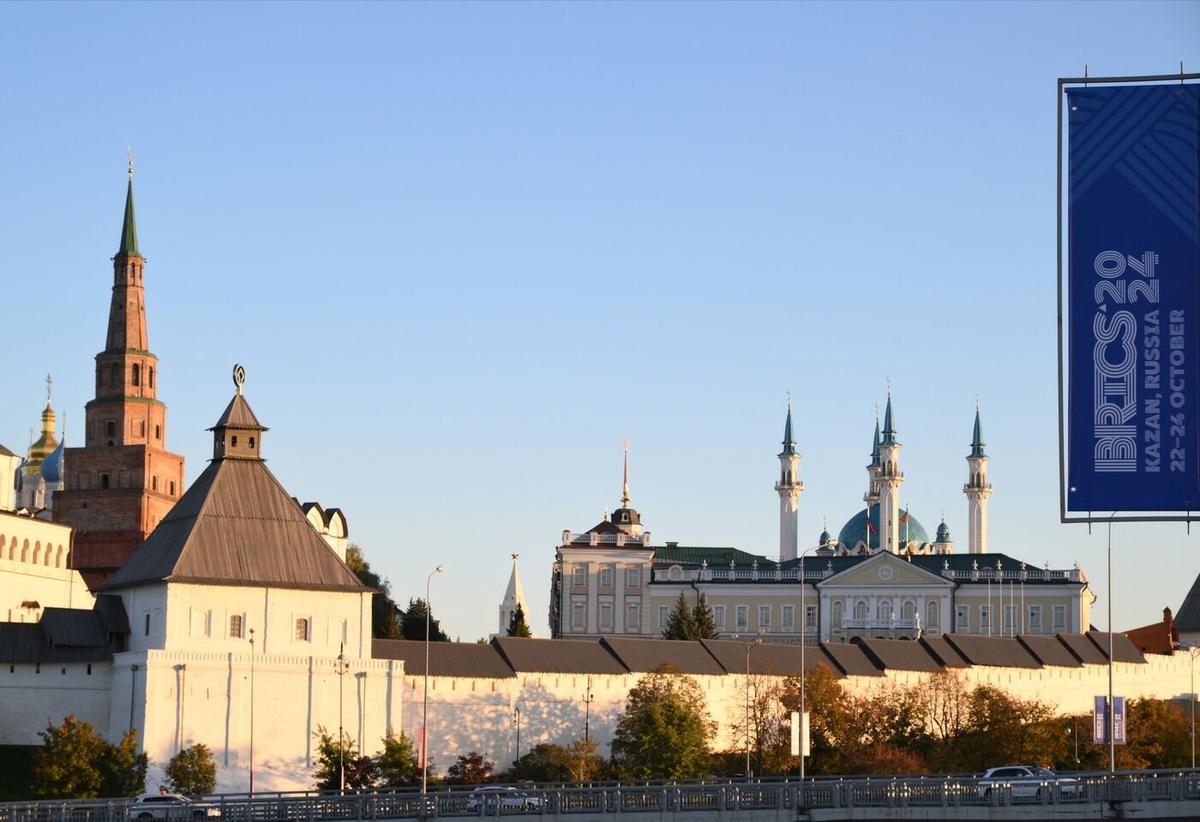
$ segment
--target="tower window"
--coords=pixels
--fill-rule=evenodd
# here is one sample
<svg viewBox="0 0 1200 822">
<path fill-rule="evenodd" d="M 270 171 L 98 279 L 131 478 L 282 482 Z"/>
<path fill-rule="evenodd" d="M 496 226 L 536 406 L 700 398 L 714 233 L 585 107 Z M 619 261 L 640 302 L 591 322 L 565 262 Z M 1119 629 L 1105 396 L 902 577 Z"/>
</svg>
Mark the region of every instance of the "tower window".
<svg viewBox="0 0 1200 822">
<path fill-rule="evenodd" d="M 175 487 L 175 481 L 170 481 L 169 486 L 169 492 L 170 496 L 174 496 L 176 492 Z"/>
<path fill-rule="evenodd" d="M 255 437 L 251 436 L 249 439 L 249 446 L 252 450 L 255 446 Z"/>
<path fill-rule="evenodd" d="M 229 628 L 229 636 L 232 638 L 243 638 L 243 617 L 239 614 L 230 615 Z"/>
<path fill-rule="evenodd" d="M 161 437 L 161 428 L 159 425 L 155 425 L 154 432 L 155 430 L 155 439 L 160 441 Z"/>
<path fill-rule="evenodd" d="M 119 366 L 115 363 L 110 366 L 110 377 L 109 381 L 110 385 L 115 386 L 121 383 Z"/>
<path fill-rule="evenodd" d="M 100 473 L 100 486 L 102 489 L 106 489 L 110 488 L 110 479 L 109 474 L 105 473 Z"/>
<path fill-rule="evenodd" d="M 106 422 L 106 435 L 110 437 L 115 436 L 115 427 L 116 429 L 115 421 L 110 420 Z"/>
<path fill-rule="evenodd" d="M 309 641 L 309 620 L 306 618 L 298 618 L 295 622 L 295 639 L 298 641 Z"/>
<path fill-rule="evenodd" d="M 140 380 L 141 372 L 140 365 L 134 364 L 132 368 L 131 382 L 133 386 L 140 386 Z"/>
<path fill-rule="evenodd" d="M 231 446 L 234 448 L 238 447 L 237 446 L 238 439 L 236 435 L 235 435 L 231 437 Z"/>
<path fill-rule="evenodd" d="M 154 389 L 155 387 L 155 370 L 152 366 L 148 368 L 148 384 L 149 388 Z"/>
<path fill-rule="evenodd" d="M 150 633 L 151 617 L 150 613 L 144 613 L 144 635 L 149 637 Z"/>
<path fill-rule="evenodd" d="M 158 479 L 156 474 L 152 478 L 152 490 L 157 491 L 158 489 Z"/>
</svg>

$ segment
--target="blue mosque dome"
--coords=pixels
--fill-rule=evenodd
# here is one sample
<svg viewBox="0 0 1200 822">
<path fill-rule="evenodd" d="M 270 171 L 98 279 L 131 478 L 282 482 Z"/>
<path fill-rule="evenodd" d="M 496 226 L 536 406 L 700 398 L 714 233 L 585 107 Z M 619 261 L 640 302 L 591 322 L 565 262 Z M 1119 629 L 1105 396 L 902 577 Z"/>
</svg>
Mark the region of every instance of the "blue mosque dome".
<svg viewBox="0 0 1200 822">
<path fill-rule="evenodd" d="M 857 512 L 842 528 L 837 540 L 851 550 L 861 541 L 868 542 L 867 519 L 866 509 Z M 915 517 L 901 509 L 899 527 L 899 538 L 901 543 L 914 542 L 921 544 L 930 542 L 927 532 Z M 869 543 L 872 549 L 879 548 L 881 541 L 879 505 L 875 504 L 870 507 L 870 522 L 873 529 L 870 535 Z"/>
<path fill-rule="evenodd" d="M 948 527 L 944 521 L 942 521 L 937 530 L 937 542 L 942 543 L 946 543 L 951 542 L 950 532 Z"/>
<path fill-rule="evenodd" d="M 60 442 L 55 450 L 44 459 L 41 466 L 41 476 L 47 484 L 57 484 L 62 482 L 63 474 L 63 461 L 65 442 Z"/>
</svg>

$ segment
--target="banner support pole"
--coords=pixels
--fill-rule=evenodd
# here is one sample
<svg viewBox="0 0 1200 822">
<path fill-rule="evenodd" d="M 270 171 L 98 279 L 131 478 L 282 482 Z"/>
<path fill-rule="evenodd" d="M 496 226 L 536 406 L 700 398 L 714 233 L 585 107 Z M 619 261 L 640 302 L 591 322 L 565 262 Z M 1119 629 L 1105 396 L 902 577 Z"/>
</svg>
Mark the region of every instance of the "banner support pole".
<svg viewBox="0 0 1200 822">
<path fill-rule="evenodd" d="M 1112 590 L 1112 541 L 1111 537 L 1112 525 L 1111 519 L 1107 524 L 1107 582 L 1108 658 L 1108 703 L 1107 718 L 1108 732 L 1110 773 L 1115 773 L 1115 712 L 1113 678 L 1113 634 L 1112 605 L 1113 601 Z"/>
</svg>

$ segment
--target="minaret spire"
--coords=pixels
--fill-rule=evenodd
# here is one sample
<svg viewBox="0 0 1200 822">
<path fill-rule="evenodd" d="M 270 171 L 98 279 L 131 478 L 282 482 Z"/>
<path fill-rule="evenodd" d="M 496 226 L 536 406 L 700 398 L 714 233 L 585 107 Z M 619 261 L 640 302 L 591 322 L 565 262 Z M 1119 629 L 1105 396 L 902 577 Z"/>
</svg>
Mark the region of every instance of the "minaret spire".
<svg viewBox="0 0 1200 822">
<path fill-rule="evenodd" d="M 780 562 L 797 558 L 798 549 L 798 500 L 805 487 L 799 479 L 799 463 L 800 457 L 796 450 L 793 437 L 790 395 L 789 392 L 782 451 L 777 455 L 780 462 L 780 475 L 775 487 L 780 499 Z"/>
<path fill-rule="evenodd" d="M 977 400 L 975 418 L 970 452 L 966 459 L 968 463 L 968 480 L 962 489 L 968 500 L 968 552 L 973 553 L 988 553 L 987 541 L 988 499 L 993 488 L 988 480 L 988 465 L 989 459 L 984 450 L 981 429 L 980 408 Z"/>
<path fill-rule="evenodd" d="M 901 446 L 896 436 L 889 383 L 881 441 L 879 447 L 878 465 L 875 470 L 879 479 L 879 518 L 882 549 L 896 554 L 900 546 L 900 531 L 899 490 L 904 480 L 904 476 L 900 469 L 899 459 Z"/>
</svg>

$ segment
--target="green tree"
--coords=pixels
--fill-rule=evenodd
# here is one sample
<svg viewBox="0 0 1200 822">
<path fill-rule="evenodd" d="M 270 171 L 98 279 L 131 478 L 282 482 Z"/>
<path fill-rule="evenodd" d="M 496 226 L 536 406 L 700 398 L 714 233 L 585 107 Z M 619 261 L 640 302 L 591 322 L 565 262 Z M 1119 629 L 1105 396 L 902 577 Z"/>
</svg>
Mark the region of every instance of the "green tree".
<svg viewBox="0 0 1200 822">
<path fill-rule="evenodd" d="M 456 762 L 447 769 L 447 781 L 453 784 L 476 784 L 488 782 L 494 769 L 494 762 L 487 759 L 480 753 L 474 751 L 458 756 Z"/>
<path fill-rule="evenodd" d="M 168 763 L 164 771 L 167 778 L 167 786 L 171 791 L 191 797 L 198 797 L 211 794 L 215 791 L 216 773 L 216 765 L 208 746 L 199 743 L 180 750 Z"/>
<path fill-rule="evenodd" d="M 518 603 L 517 607 L 514 611 L 507 630 L 507 635 L 511 637 L 519 637 L 528 638 L 532 636 L 526 620 L 522 605 Z"/>
<path fill-rule="evenodd" d="M 528 780 L 540 782 L 564 782 L 572 779 L 570 758 L 567 749 L 555 744 L 543 743 L 535 746 L 517 760 L 507 775 L 510 780 Z"/>
<path fill-rule="evenodd" d="M 421 773 L 414 744 L 410 738 L 402 732 L 399 737 L 389 734 L 383 741 L 383 750 L 377 758 L 376 763 L 382 786 L 388 788 L 397 788 L 411 785 L 419 781 Z"/>
<path fill-rule="evenodd" d="M 613 764 L 621 778 L 683 778 L 704 776 L 709 769 L 710 757 L 708 741 L 717 728 L 706 712 L 704 696 L 696 682 L 669 666 L 662 666 L 641 680 L 629 693 L 625 709 L 618 721 L 611 745 Z"/>
<path fill-rule="evenodd" d="M 717 639 L 720 635 L 707 602 L 705 595 L 701 592 L 693 609 L 693 622 L 695 626 L 695 634 L 694 639 Z"/>
<path fill-rule="evenodd" d="M 58 727 L 51 725 L 39 733 L 44 742 L 44 746 L 33 754 L 34 794 L 41 798 L 85 799 L 99 797 L 102 784 L 100 766 L 110 745 L 98 735 L 90 722 L 68 715 Z"/>
<path fill-rule="evenodd" d="M 103 797 L 126 797 L 135 796 L 144 792 L 148 760 L 147 754 L 138 752 L 138 738 L 136 730 L 130 729 L 122 737 L 121 741 L 115 746 L 106 743 L 105 760 L 101 763 L 100 770 L 102 779 L 101 790 Z"/>
<path fill-rule="evenodd" d="M 316 735 L 318 739 L 316 765 L 314 776 L 316 790 L 339 790 L 342 784 L 342 772 L 344 767 L 344 787 L 348 790 L 362 790 L 374 787 L 378 778 L 378 774 L 375 761 L 370 757 L 356 755 L 352 741 L 344 732 L 339 740 L 334 739 L 323 727 L 318 727 Z"/>
<path fill-rule="evenodd" d="M 403 613 L 400 626 L 400 632 L 403 639 L 422 641 L 425 639 L 427 606 L 426 602 L 420 598 L 409 600 L 409 607 Z M 429 637 L 431 641 L 449 642 L 449 637 L 442 631 L 439 621 L 431 616 L 429 624 L 430 633 Z"/>
<path fill-rule="evenodd" d="M 579 782 L 597 779 L 603 776 L 605 771 L 605 764 L 603 758 L 597 754 L 598 743 L 591 739 L 575 739 L 566 749 L 570 780 Z"/>
<path fill-rule="evenodd" d="M 688 604 L 685 595 L 681 592 L 668 618 L 667 624 L 663 631 L 663 638 L 674 640 L 695 640 L 697 636 L 697 627 L 694 616 L 693 610 Z"/>
<path fill-rule="evenodd" d="M 352 542 L 347 548 L 346 557 L 346 564 L 362 583 L 376 592 L 372 595 L 372 634 L 374 638 L 395 639 L 401 638 L 400 621 L 403 614 L 392 599 L 389 579 L 381 577 L 373 571 L 363 555 L 361 548 Z"/>
</svg>

